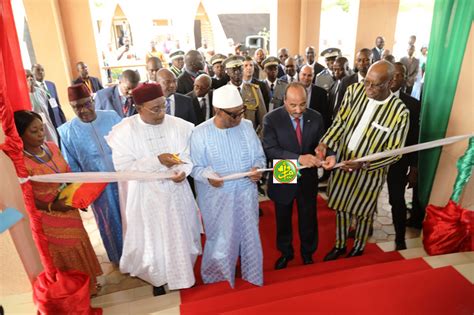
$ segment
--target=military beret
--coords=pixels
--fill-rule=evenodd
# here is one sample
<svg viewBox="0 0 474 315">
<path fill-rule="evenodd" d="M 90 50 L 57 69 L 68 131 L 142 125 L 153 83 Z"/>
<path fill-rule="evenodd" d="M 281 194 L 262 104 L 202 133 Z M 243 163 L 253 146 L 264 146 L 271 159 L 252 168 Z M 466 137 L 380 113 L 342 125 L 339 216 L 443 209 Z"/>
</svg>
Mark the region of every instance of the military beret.
<svg viewBox="0 0 474 315">
<path fill-rule="evenodd" d="M 245 59 L 244 57 L 235 55 L 232 55 L 224 60 L 223 62 L 224 66 L 226 69 L 233 68 L 238 66 L 242 66 Z"/>
<path fill-rule="evenodd" d="M 222 62 L 227 58 L 225 55 L 221 54 L 215 54 L 215 55 L 211 57 L 210 61 L 211 65 L 213 65 L 217 63 Z"/>
<path fill-rule="evenodd" d="M 341 55 L 341 50 L 337 48 L 328 48 L 323 51 L 322 51 L 320 55 L 325 58 L 338 57 Z"/>
<path fill-rule="evenodd" d="M 171 60 L 173 60 L 177 58 L 184 58 L 185 52 L 181 50 L 175 50 L 171 52 L 169 56 Z"/>
<path fill-rule="evenodd" d="M 270 66 L 276 65 L 277 67 L 280 63 L 280 61 L 277 57 L 271 56 L 269 56 L 263 60 L 262 64 L 264 68 Z"/>
</svg>

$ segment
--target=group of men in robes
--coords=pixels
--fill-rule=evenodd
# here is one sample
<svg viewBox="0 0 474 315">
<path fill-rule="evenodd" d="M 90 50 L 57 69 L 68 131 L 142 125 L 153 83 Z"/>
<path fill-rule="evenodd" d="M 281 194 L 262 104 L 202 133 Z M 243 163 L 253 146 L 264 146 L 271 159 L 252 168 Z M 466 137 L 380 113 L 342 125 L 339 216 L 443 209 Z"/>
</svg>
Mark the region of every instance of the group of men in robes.
<svg viewBox="0 0 474 315">
<path fill-rule="evenodd" d="M 95 111 L 89 92 L 79 85 L 71 87 L 70 101 L 77 117 L 61 129 L 63 150 L 74 171 L 133 171 L 165 174 L 164 178 L 151 181 L 132 181 L 120 186 L 120 199 L 115 185 L 110 185 L 93 206 L 100 227 L 102 214 L 108 212 L 123 220 L 123 232 L 114 231 L 112 235 L 123 237 L 115 241 L 121 271 L 141 278 L 154 286 L 154 295 L 165 294 L 164 284 L 173 289 L 189 288 L 195 284 L 193 269 L 197 256 L 201 254 L 201 215 L 206 235 L 201 271 L 204 283 L 224 281 L 234 285 L 237 260 L 241 259 L 242 278 L 256 285 L 263 285 L 263 256 L 258 228 L 258 198 L 257 183 L 263 175 L 258 170 L 266 166 L 265 154 L 252 122 L 243 118 L 247 110 L 238 85 L 228 84 L 215 90 L 213 95 L 214 117 L 196 127 L 182 119 L 166 114 L 166 103 L 162 87 L 155 83 L 143 83 L 131 91 L 137 114 L 120 120 L 108 111 Z M 364 81 L 349 87 L 335 121 L 320 141 L 319 145 L 308 159 L 309 166 L 331 169 L 337 160 L 343 162 L 344 166 L 334 171 L 329 182 L 329 204 L 337 213 L 337 235 L 334 249 L 326 256 L 326 260 L 336 259 L 346 251 L 347 232 L 352 216 L 357 216 L 356 242 L 349 256 L 357 256 L 363 253 L 377 198 L 387 174 L 388 165 L 397 161 L 398 157 L 384 159 L 370 164 L 353 162 L 358 157 L 403 146 L 408 128 L 408 111 L 403 103 L 389 91 L 394 67 L 384 60 L 371 66 Z M 296 122 L 288 132 L 295 134 L 293 138 L 299 141 L 308 126 L 305 121 L 301 126 Z M 298 82 L 289 86 L 301 95 L 302 114 L 306 107 L 306 89 Z M 110 195 L 115 198 L 106 212 L 100 209 L 102 197 L 105 201 Z M 247 177 L 224 181 L 224 175 L 249 172 Z M 107 240 L 110 222 L 102 222 L 101 237 Z M 193 176 L 197 196 L 193 194 L 186 176 Z M 311 255 L 316 249 L 313 245 L 305 262 L 312 263 Z M 326 153 L 337 155 L 328 162 Z M 114 257 L 114 251 L 107 249 L 109 257 Z M 283 99 L 287 105 L 288 88 Z M 84 158 L 92 153 L 94 158 Z"/>
</svg>

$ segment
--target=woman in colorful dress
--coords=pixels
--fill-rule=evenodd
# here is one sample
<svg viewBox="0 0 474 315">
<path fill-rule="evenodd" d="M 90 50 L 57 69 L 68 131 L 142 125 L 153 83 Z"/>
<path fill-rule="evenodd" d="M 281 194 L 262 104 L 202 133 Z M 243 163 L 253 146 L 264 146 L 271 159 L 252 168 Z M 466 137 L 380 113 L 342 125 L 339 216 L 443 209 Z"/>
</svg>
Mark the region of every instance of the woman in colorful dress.
<svg viewBox="0 0 474 315">
<path fill-rule="evenodd" d="M 58 195 L 62 185 L 55 183 L 44 183 L 31 181 L 36 207 L 42 213 L 42 227 L 49 244 L 48 248 L 55 266 L 61 271 L 78 270 L 90 276 L 90 295 L 96 294 L 98 289 L 96 277 L 102 273 L 101 268 L 81 219 L 79 210 L 66 205 L 64 199 L 59 200 Z M 63 158 L 59 149 L 54 143 L 44 141 L 45 137 L 44 126 L 40 115 L 31 111 L 19 111 L 14 113 L 15 124 L 24 145 L 24 161 L 30 176 L 35 175 L 70 172 L 70 168 Z"/>
</svg>

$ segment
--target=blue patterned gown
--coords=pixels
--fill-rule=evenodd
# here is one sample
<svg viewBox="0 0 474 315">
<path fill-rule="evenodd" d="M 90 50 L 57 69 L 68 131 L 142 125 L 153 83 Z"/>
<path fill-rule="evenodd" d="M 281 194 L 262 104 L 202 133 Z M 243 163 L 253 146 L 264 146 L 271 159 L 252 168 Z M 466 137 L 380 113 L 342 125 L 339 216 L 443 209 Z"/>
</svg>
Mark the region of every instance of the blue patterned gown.
<svg viewBox="0 0 474 315">
<path fill-rule="evenodd" d="M 113 126 L 122 120 L 115 111 L 96 111 L 97 117 L 92 123 L 84 123 L 77 117 L 59 127 L 58 130 L 60 137 L 62 154 L 70 166 L 73 172 L 104 172 L 115 171 L 112 160 L 111 150 L 103 137 L 109 133 Z M 103 192 L 92 205 L 93 212 L 100 231 L 100 234 L 110 261 L 117 264 L 119 263 L 122 252 L 123 243 L 122 238 L 122 228 L 119 201 L 118 188 L 117 183 L 110 183 Z"/>
<path fill-rule="evenodd" d="M 222 187 L 216 188 L 210 185 L 205 175 L 213 171 L 221 176 L 239 172 L 247 172 L 253 167 L 261 168 L 265 166 L 265 157 L 263 149 L 250 121 L 244 119 L 238 126 L 227 129 L 219 129 L 214 124 L 213 118 L 196 127 L 191 138 L 191 155 L 194 166 L 192 173 L 197 191 L 197 201 L 203 217 L 206 239 L 201 271 L 204 283 L 212 283 L 226 280 L 234 287 L 236 263 L 240 255 L 241 263 L 242 279 L 256 285 L 263 285 L 263 256 L 258 227 L 259 218 L 257 185 L 248 178 L 226 181 Z"/>
</svg>

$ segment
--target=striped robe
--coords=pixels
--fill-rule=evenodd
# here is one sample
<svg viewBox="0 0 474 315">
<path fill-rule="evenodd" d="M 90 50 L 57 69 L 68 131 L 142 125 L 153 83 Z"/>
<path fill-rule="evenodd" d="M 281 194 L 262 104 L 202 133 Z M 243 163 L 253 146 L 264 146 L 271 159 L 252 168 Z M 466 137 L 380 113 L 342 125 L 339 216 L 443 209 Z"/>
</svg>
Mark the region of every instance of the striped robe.
<svg viewBox="0 0 474 315">
<path fill-rule="evenodd" d="M 363 115 L 369 101 L 366 95 L 363 83 L 357 83 L 348 87 L 339 111 L 333 123 L 320 141 L 337 153 L 337 162 L 358 158 L 367 155 L 403 147 L 409 127 L 409 111 L 401 100 L 394 95 L 390 97 L 387 103 L 378 106 L 371 118 L 356 149 L 352 152 L 347 148 L 352 135 Z M 402 156 L 396 156 L 371 162 L 367 170 L 362 169 L 351 172 L 346 172 L 340 169 L 335 169 L 332 173 L 329 181 L 328 190 L 329 199 L 327 204 L 333 209 L 364 217 L 371 217 L 376 209 L 377 199 L 387 175 L 389 165 L 394 163 Z"/>
</svg>

